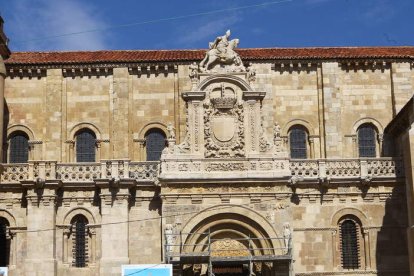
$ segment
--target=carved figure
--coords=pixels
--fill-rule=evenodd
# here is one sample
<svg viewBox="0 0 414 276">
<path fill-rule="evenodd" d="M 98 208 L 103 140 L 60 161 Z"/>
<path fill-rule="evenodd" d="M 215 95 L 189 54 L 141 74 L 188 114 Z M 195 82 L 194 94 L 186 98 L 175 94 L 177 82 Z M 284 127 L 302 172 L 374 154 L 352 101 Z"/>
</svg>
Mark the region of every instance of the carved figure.
<svg viewBox="0 0 414 276">
<path fill-rule="evenodd" d="M 175 129 L 172 124 L 173 123 L 169 123 L 167 127 L 168 137 L 168 139 L 173 139 L 177 138 L 175 136 Z"/>
<path fill-rule="evenodd" d="M 291 238 L 291 232 L 290 225 L 287 221 L 286 224 L 285 222 L 283 226 L 283 230 L 284 244 L 287 251 L 289 247 L 289 242 Z"/>
<path fill-rule="evenodd" d="M 234 50 L 238 45 L 240 39 L 234 39 L 230 41 L 228 40 L 230 36 L 230 30 L 228 30 L 225 35 L 217 37 L 214 42 L 209 43 L 209 49 L 206 54 L 205 58 L 200 62 L 200 69 L 205 70 L 203 71 L 209 70 L 211 65 L 217 61 L 221 63 L 228 64 L 233 64 L 241 67 L 241 70 L 245 70 L 242 64 L 241 58 L 239 56 Z"/>
<path fill-rule="evenodd" d="M 256 71 L 253 67 L 251 62 L 247 68 L 246 67 L 247 74 L 248 72 L 247 77 L 250 82 L 255 81 L 256 77 Z"/>
<path fill-rule="evenodd" d="M 274 138 L 276 139 L 281 138 L 281 130 L 280 125 L 276 122 L 274 125 Z"/>
<path fill-rule="evenodd" d="M 168 252 L 172 252 L 173 250 L 174 239 L 173 232 L 173 226 L 170 224 L 166 224 L 165 232 L 166 244 L 166 251 Z"/>
<path fill-rule="evenodd" d="M 189 67 L 190 71 L 189 76 L 191 80 L 192 86 L 192 90 L 195 90 L 197 88 L 198 82 L 198 70 L 199 72 L 198 66 L 194 61 Z"/>
</svg>

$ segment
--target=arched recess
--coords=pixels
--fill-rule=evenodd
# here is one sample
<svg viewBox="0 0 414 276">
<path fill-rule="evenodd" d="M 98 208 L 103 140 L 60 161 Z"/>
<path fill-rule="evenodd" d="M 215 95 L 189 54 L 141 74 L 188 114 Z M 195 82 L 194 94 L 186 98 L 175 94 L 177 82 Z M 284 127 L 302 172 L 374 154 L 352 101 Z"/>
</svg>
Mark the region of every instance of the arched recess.
<svg viewBox="0 0 414 276">
<path fill-rule="evenodd" d="M 96 138 L 95 159 L 96 157 L 97 161 L 101 159 L 100 144 L 99 140 L 100 141 L 102 141 L 102 137 L 101 133 L 98 128 L 98 127 L 91 123 L 83 122 L 76 124 L 69 132 L 69 139 L 66 143 L 68 144 L 67 153 L 68 151 L 68 161 L 73 162 L 77 161 L 76 158 L 76 149 L 75 151 L 76 136 L 78 132 L 84 129 L 86 129 L 92 131 Z"/>
<path fill-rule="evenodd" d="M 146 161 L 146 142 L 145 144 L 146 138 L 146 134 L 152 130 L 157 129 L 164 133 L 165 137 L 167 136 L 166 134 L 168 133 L 166 124 L 159 122 L 152 122 L 143 126 L 138 133 L 138 139 L 134 139 L 134 141 L 139 143 L 138 147 L 134 147 L 134 157 L 138 157 L 133 159 L 137 159 L 141 161 Z"/>
<path fill-rule="evenodd" d="M 378 134 L 383 134 L 384 129 L 381 123 L 375 119 L 370 117 L 366 117 L 366 118 L 359 119 L 359 120 L 355 122 L 352 128 L 352 134 L 355 135 L 357 134 L 358 129 L 361 125 L 369 123 L 375 126 L 378 132 Z"/>
<path fill-rule="evenodd" d="M 208 85 L 212 83 L 223 82 L 231 83 L 241 88 L 242 91 L 252 91 L 252 89 L 248 83 L 242 79 L 238 77 L 229 75 L 219 74 L 218 75 L 214 75 L 207 78 L 201 82 L 198 86 L 196 90 L 199 91 L 204 91 Z"/>
<path fill-rule="evenodd" d="M 346 208 L 338 210 L 335 214 L 334 213 L 331 219 L 331 226 L 336 227 L 341 218 L 348 215 L 352 215 L 358 218 L 363 226 L 367 227 L 366 226 L 370 225 L 370 222 L 366 215 L 360 210 L 355 208 Z"/>
<path fill-rule="evenodd" d="M 35 136 L 33 131 L 28 127 L 24 125 L 19 124 L 17 125 L 13 125 L 9 127 L 8 126 L 7 133 L 7 139 L 9 139 L 12 134 L 17 131 L 19 131 L 23 132 L 28 136 L 30 141 L 31 141 L 35 140 Z"/>
<path fill-rule="evenodd" d="M 289 136 L 291 130 L 296 127 L 299 127 L 305 130 L 307 138 L 306 145 L 307 158 L 317 158 L 321 155 L 320 152 L 315 152 L 315 148 L 319 148 L 317 143 L 316 147 L 315 144 L 315 140 L 319 142 L 318 138 L 320 138 L 316 135 L 315 130 L 311 123 L 303 119 L 293 119 L 285 124 L 282 129 L 281 135 L 285 138 L 285 145 L 288 149 L 290 152 L 290 145 Z"/>
<path fill-rule="evenodd" d="M 96 135 L 96 139 L 99 140 L 101 139 L 101 133 L 98 128 L 94 124 L 85 122 L 83 122 L 78 124 L 77 124 L 70 130 L 69 135 L 70 139 L 74 140 L 77 132 L 82 129 L 90 129 Z"/>
<path fill-rule="evenodd" d="M 17 247 L 17 241 L 16 236 L 18 232 L 15 232 L 17 226 L 15 217 L 9 212 L 6 210 L 0 210 L 0 219 L 6 222 L 7 227 L 5 228 L 6 232 L 4 237 L 6 240 L 6 244 L 2 245 L 7 247 L 5 248 L 0 249 L 1 250 L 8 250 L 5 253 L 9 256 L 6 256 L 6 257 L 8 261 L 8 266 L 12 266 L 16 265 Z"/>
<path fill-rule="evenodd" d="M 292 127 L 296 125 L 300 125 L 307 129 L 308 132 L 310 136 L 314 136 L 316 135 L 313 127 L 310 122 L 307 121 L 302 119 L 293 119 L 285 124 L 282 129 L 281 135 L 284 136 L 288 136 L 289 131 Z"/>
<path fill-rule="evenodd" d="M 67 213 L 64 217 L 63 220 L 63 224 L 65 225 L 69 225 L 72 219 L 77 215 L 82 215 L 86 217 L 89 223 L 90 224 L 94 224 L 96 223 L 94 215 L 87 209 L 86 208 L 78 207 L 76 208 L 74 208 L 68 212 Z"/>
<path fill-rule="evenodd" d="M 184 249 L 188 252 L 202 252 L 207 250 L 208 246 L 208 235 L 202 233 L 209 233 L 211 244 L 222 241 L 236 242 L 236 246 L 243 248 L 240 252 L 244 251 L 248 253 L 248 248 L 253 249 L 249 252 L 254 255 L 273 254 L 279 254 L 282 252 L 274 252 L 275 250 L 284 248 L 282 239 L 278 239 L 278 236 L 271 224 L 262 216 L 258 213 L 250 209 L 244 207 L 233 205 L 221 205 L 207 209 L 191 218 L 183 228 L 182 233 L 182 240 L 185 244 Z M 241 242 L 237 242 L 238 238 Z"/>
<path fill-rule="evenodd" d="M 338 270 L 343 270 L 342 263 L 342 252 L 341 245 L 342 241 L 341 232 L 341 226 L 343 222 L 347 220 L 351 220 L 355 224 L 357 231 L 355 235 L 358 245 L 359 267 L 354 269 L 371 269 L 371 257 L 370 238 L 369 226 L 371 225 L 371 221 L 361 210 L 354 208 L 345 208 L 340 210 L 339 210 L 332 216 L 331 221 L 332 228 L 335 229 L 332 236 L 332 248 L 333 266 Z"/>
<path fill-rule="evenodd" d="M 384 129 L 381 123 L 377 120 L 371 117 L 366 117 L 356 121 L 352 127 L 352 132 L 351 137 L 353 137 L 353 145 L 352 145 L 354 157 L 360 157 L 359 155 L 359 151 L 358 132 L 359 128 L 364 125 L 372 125 L 376 133 L 375 142 L 375 153 L 376 157 L 378 157 L 382 154 L 383 148 L 383 137 Z"/>
<path fill-rule="evenodd" d="M 33 131 L 28 127 L 24 125 L 18 124 L 14 125 L 11 125 L 7 130 L 7 139 L 6 144 L 4 148 L 4 151 L 3 160 L 7 160 L 7 162 L 9 161 L 10 157 L 10 140 L 13 136 L 15 133 L 19 133 L 20 132 L 26 135 L 29 143 L 28 148 L 28 152 L 27 152 L 29 160 L 40 159 L 39 150 L 36 149 L 35 145 L 41 144 L 41 142 L 39 141 L 35 141 L 35 136 Z"/>
<path fill-rule="evenodd" d="M 163 123 L 159 122 L 152 122 L 147 124 L 143 127 L 141 129 L 139 132 L 138 136 L 139 138 L 137 139 L 145 139 L 145 134 L 151 129 L 157 128 L 161 130 L 165 133 L 167 133 L 167 125 Z"/>
<path fill-rule="evenodd" d="M 96 233 L 96 228 L 97 222 L 94 215 L 87 209 L 82 207 L 76 207 L 71 210 L 64 216 L 63 221 L 63 248 L 62 261 L 67 264 L 74 265 L 74 253 L 73 249 L 75 245 L 74 241 L 76 232 L 72 224 L 73 220 L 76 216 L 80 215 L 85 217 L 87 221 L 86 229 L 88 233 L 86 233 L 88 241 L 86 244 L 87 248 L 86 251 L 88 264 L 96 264 L 96 246 L 97 242 Z"/>
</svg>

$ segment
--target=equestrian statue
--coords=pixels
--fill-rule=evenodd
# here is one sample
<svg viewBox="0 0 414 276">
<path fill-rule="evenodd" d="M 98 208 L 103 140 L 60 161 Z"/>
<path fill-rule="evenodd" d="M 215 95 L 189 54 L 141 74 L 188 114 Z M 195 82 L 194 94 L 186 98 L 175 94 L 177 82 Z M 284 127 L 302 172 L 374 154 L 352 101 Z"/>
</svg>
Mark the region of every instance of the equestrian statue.
<svg viewBox="0 0 414 276">
<path fill-rule="evenodd" d="M 233 69 L 236 71 L 245 71 L 242 61 L 240 57 L 234 50 L 238 45 L 240 39 L 233 39 L 229 41 L 230 34 L 231 34 L 229 29 L 225 34 L 225 35 L 217 37 L 214 41 L 209 43 L 209 49 L 206 53 L 205 57 L 200 63 L 200 69 L 203 71 L 207 71 L 213 68 L 217 63 L 227 65 L 233 65 Z"/>
</svg>

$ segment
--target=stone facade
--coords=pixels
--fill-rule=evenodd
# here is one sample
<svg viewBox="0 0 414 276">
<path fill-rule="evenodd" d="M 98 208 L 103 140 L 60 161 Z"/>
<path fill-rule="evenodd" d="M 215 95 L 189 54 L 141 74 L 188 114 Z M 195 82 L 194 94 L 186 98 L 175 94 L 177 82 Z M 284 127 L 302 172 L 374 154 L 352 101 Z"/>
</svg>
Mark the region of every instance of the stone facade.
<svg viewBox="0 0 414 276">
<path fill-rule="evenodd" d="M 407 212 L 404 169 L 400 151 L 394 149 L 391 137 L 384 136 L 384 129 L 411 97 L 414 80 L 413 59 L 372 56 L 320 58 L 311 57 L 255 58 L 243 59 L 229 51 L 214 64 L 198 66 L 199 59 L 113 61 L 109 60 L 91 63 L 73 57 L 74 61 L 19 61 L 25 53 L 13 53 L 5 68 L 0 67 L 0 78 L 7 74 L 5 81 L 0 80 L 0 91 L 5 93 L 3 162 L 9 160 L 9 140 L 16 131 L 25 132 L 29 139 L 29 161 L 23 164 L 2 164 L 0 190 L 0 216 L 8 221 L 8 240 L 10 244 L 9 275 L 120 275 L 122 264 L 173 263 L 176 275 L 220 274 L 224 261 L 233 258 L 244 265 L 242 270 L 267 275 L 409 275 L 407 242 Z M 356 222 L 358 268 L 343 268 L 340 222 L 349 218 Z M 76 214 L 87 218 L 87 267 L 74 266 L 74 232 L 71 223 Z M 96 135 L 96 161 L 89 163 L 76 162 L 76 134 L 86 127 Z M 358 128 L 367 122 L 376 128 L 376 158 L 360 158 L 358 151 Z M 147 162 L 146 135 L 154 127 L 164 132 L 168 143 L 159 162 Z M 298 125 L 307 130 L 307 160 L 290 159 L 290 130 Z M 219 54 L 213 47 L 208 53 L 210 59 Z M 243 257 L 254 259 L 250 264 Z"/>
</svg>

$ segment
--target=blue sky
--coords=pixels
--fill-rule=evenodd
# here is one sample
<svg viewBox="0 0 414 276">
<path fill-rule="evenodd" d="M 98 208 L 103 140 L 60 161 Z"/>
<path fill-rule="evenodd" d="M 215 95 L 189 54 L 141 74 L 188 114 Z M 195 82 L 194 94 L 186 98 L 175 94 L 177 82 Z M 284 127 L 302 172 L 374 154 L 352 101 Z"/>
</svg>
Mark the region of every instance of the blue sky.
<svg viewBox="0 0 414 276">
<path fill-rule="evenodd" d="M 302 47 L 325 46 L 387 46 L 414 45 L 414 0 L 280 0 L 279 4 L 270 0 L 117 0 L 0 0 L 0 12 L 5 21 L 5 30 L 10 40 L 10 49 L 17 51 L 131 49 L 184 49 L 207 48 L 209 41 L 222 34 L 229 28 L 232 32 L 232 38 L 239 38 L 241 48 L 260 47 Z M 261 6 L 235 9 L 233 8 L 249 6 L 263 3 L 269 3 Z M 116 26 L 140 22 L 153 21 L 145 24 L 132 24 L 126 27 Z M 64 35 L 72 32 L 85 32 L 77 35 Z M 165 20 L 163 19 L 181 16 L 186 18 Z M 189 16 L 199 13 L 210 13 L 205 15 Z M 50 38 L 47 37 L 63 35 L 65 36 Z M 86 32 L 98 29 L 102 31 Z"/>
</svg>

